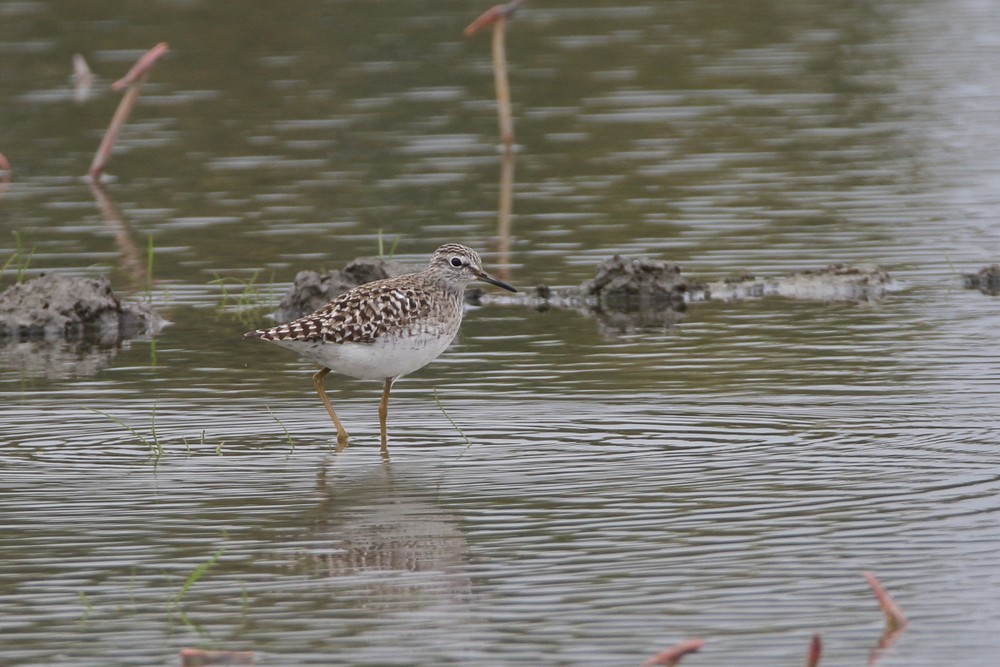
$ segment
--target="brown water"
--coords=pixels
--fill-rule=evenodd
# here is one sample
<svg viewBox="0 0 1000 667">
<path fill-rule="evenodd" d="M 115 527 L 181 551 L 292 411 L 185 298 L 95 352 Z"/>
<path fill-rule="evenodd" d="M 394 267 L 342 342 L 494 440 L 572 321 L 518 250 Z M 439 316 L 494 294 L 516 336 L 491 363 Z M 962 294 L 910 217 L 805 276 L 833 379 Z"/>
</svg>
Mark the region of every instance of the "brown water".
<svg viewBox="0 0 1000 667">
<path fill-rule="evenodd" d="M 708 641 L 691 665 L 798 665 L 813 631 L 824 634 L 824 665 L 865 665 L 883 621 L 860 572 L 876 571 L 912 621 L 881 665 L 994 665 L 1000 630 L 1000 417 L 1000 303 L 961 286 L 960 274 L 996 261 L 1000 250 L 1000 24 L 989 2 L 772 3 L 672 2 L 528 4 L 510 26 L 508 43 L 517 146 L 511 237 L 496 238 L 500 167 L 487 35 L 463 40 L 460 30 L 486 6 L 467 2 L 61 2 L 41 0 L 0 4 L 0 148 L 15 168 L 0 207 L 0 263 L 16 253 L 15 231 L 32 253 L 27 273 L 110 274 L 118 291 L 143 299 L 147 238 L 154 248 L 152 301 L 174 324 L 155 338 L 109 350 L 27 344 L 0 346 L 0 663 L 12 665 L 170 665 L 184 646 L 254 650 L 261 665 L 633 665 L 667 644 L 697 635 Z M 695 304 L 676 327 L 617 335 L 577 312 L 494 305 L 469 311 L 460 341 L 442 359 L 398 384 L 390 410 L 391 463 L 377 457 L 377 386 L 348 380 L 327 382 L 354 444 L 335 455 L 332 428 L 309 383 L 310 367 L 285 351 L 239 337 L 262 321 L 233 302 L 237 279 L 280 297 L 300 268 L 332 268 L 378 251 L 379 243 L 418 263 L 442 241 L 466 242 L 517 286 L 578 284 L 613 252 L 676 260 L 695 280 L 868 261 L 888 269 L 903 288 L 872 304 L 765 301 Z M 172 53 L 156 67 L 109 167 L 112 210 L 101 210 L 82 178 L 119 97 L 106 87 L 157 41 L 169 41 Z M 99 77 L 90 98 L 77 102 L 69 80 L 71 55 L 83 53 Z"/>
</svg>

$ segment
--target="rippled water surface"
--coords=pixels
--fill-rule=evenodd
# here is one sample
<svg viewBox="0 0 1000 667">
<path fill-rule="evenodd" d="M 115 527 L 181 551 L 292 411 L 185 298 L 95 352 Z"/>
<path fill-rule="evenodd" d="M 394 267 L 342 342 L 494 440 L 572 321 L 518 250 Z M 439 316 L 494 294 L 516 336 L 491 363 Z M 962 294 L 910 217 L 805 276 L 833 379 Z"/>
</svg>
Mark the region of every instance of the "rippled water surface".
<svg viewBox="0 0 1000 667">
<path fill-rule="evenodd" d="M 174 665 L 182 647 L 254 651 L 260 665 L 635 665 L 670 643 L 703 636 L 706 646 L 690 665 L 799 665 L 814 631 L 824 636 L 823 665 L 867 665 L 884 621 L 861 572 L 875 571 L 911 620 L 879 665 L 993 665 L 1000 635 L 1000 301 L 962 286 L 961 275 L 997 261 L 1000 254 L 1000 41 L 993 2 L 772 3 L 757 2 L 527 3 L 509 26 L 507 42 L 517 140 L 510 230 L 498 225 L 501 166 L 487 35 L 463 39 L 461 29 L 487 6 L 469 2 L 35 2 L 0 3 L 0 150 L 13 165 L 0 210 L 0 288 L 43 272 L 110 276 L 118 294 L 151 302 L 173 324 L 154 337 L 112 347 L 28 342 L 0 346 L 0 663 L 14 665 Z M 416 264 L 446 240 L 478 247 L 490 269 L 521 288 L 577 285 L 612 253 L 677 261 L 692 282 L 750 273 L 769 276 L 836 263 L 879 265 L 891 273 L 899 289 L 866 303 L 780 299 L 695 303 L 673 326 L 633 327 L 587 313 L 495 302 L 470 310 L 457 343 L 441 359 L 397 384 L 390 408 L 390 462 L 378 458 L 377 385 L 329 377 L 327 385 L 353 440 L 340 454 L 303 360 L 240 334 L 268 320 L 245 305 L 276 303 L 300 269 L 329 269 L 381 250 Z M 118 99 L 107 86 L 159 40 L 172 51 L 155 69 L 112 158 L 104 201 L 82 179 Z M 83 53 L 98 77 L 88 97 L 73 94 L 69 62 Z"/>
</svg>

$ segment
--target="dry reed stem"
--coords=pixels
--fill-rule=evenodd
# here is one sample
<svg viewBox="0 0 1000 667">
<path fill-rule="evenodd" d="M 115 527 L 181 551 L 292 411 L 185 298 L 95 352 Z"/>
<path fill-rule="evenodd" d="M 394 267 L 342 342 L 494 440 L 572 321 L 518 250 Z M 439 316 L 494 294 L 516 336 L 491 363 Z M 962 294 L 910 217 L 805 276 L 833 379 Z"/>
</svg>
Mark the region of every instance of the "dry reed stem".
<svg viewBox="0 0 1000 667">
<path fill-rule="evenodd" d="M 651 657 L 642 663 L 641 667 L 673 667 L 678 664 L 681 658 L 687 654 L 699 651 L 704 646 L 704 640 L 698 638 L 683 641 L 670 647 Z"/>
<path fill-rule="evenodd" d="M 505 50 L 506 17 L 501 16 L 496 22 L 493 29 L 492 46 L 492 54 L 495 78 L 495 88 L 498 107 L 498 114 L 501 143 L 509 150 L 514 141 L 512 114 Z"/>
<path fill-rule="evenodd" d="M 815 633 L 812 637 L 807 654 L 805 665 L 805 667 L 818 667 L 821 655 L 821 637 L 819 633 Z"/>
<path fill-rule="evenodd" d="M 513 145 L 514 137 L 505 49 L 505 36 L 507 19 L 520 7 L 524 0 L 514 0 L 502 5 L 495 5 L 482 14 L 466 27 L 464 31 L 465 36 L 470 36 L 489 25 L 493 25 L 492 53 L 501 140 L 507 151 Z"/>
<path fill-rule="evenodd" d="M 115 143 L 139 95 L 142 86 L 149 74 L 152 66 L 168 51 L 167 43 L 159 43 L 143 55 L 122 79 L 115 82 L 112 86 L 112 90 L 119 90 L 124 87 L 128 88 L 117 108 L 110 124 L 95 155 L 88 173 L 92 179 L 96 179 L 103 171 L 106 166 Z"/>
</svg>

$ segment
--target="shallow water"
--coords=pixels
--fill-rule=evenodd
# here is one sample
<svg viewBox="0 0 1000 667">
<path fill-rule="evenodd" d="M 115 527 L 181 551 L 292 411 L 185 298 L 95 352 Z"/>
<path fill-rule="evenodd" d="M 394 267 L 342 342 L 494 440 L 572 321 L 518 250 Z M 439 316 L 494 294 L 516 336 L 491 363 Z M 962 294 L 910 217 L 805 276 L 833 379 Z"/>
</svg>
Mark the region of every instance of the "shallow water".
<svg viewBox="0 0 1000 667">
<path fill-rule="evenodd" d="M 996 261 L 1000 244 L 1000 111 L 995 7 L 983 2 L 771 5 L 692 2 L 525 6 L 507 32 L 517 145 L 511 235 L 498 239 L 499 158 L 487 35 L 464 41 L 460 31 L 484 6 L 463 2 L 340 3 L 38 2 L 0 5 L 0 148 L 15 168 L 0 204 L 0 263 L 16 252 L 15 230 L 32 253 L 27 273 L 111 274 L 117 291 L 151 301 L 174 323 L 155 338 L 107 349 L 27 343 L 0 346 L 0 663 L 15 665 L 167 665 L 183 646 L 252 650 L 265 665 L 628 665 L 688 636 L 708 641 L 691 665 L 800 665 L 811 633 L 823 633 L 825 665 L 863 665 L 882 631 L 883 619 L 861 573 L 874 570 L 912 621 L 879 665 L 993 665 L 1000 622 L 1000 522 L 997 512 L 1000 370 L 998 299 L 962 289 L 960 275 Z M 390 463 L 377 456 L 377 385 L 328 378 L 332 399 L 354 440 L 346 452 L 333 452 L 333 431 L 308 379 L 313 369 L 284 350 L 239 337 L 265 319 L 239 309 L 239 281 L 253 280 L 264 303 L 278 300 L 300 269 L 329 269 L 394 246 L 397 258 L 418 263 L 445 240 L 477 246 L 490 268 L 520 287 L 579 284 L 613 252 L 676 260 L 695 281 L 751 273 L 770 275 L 837 262 L 879 264 L 902 286 L 873 304 L 777 300 L 694 304 L 675 326 L 625 331 L 576 311 L 492 304 L 470 310 L 457 344 L 435 363 L 397 384 L 390 408 Z M 82 178 L 118 98 L 105 88 L 158 40 L 173 50 L 154 70 L 109 167 L 108 202 L 99 203 Z M 99 77 L 90 98 L 76 102 L 68 77 L 75 52 L 84 53 Z M 152 288 L 144 287 L 148 238 L 154 249 Z"/>
</svg>

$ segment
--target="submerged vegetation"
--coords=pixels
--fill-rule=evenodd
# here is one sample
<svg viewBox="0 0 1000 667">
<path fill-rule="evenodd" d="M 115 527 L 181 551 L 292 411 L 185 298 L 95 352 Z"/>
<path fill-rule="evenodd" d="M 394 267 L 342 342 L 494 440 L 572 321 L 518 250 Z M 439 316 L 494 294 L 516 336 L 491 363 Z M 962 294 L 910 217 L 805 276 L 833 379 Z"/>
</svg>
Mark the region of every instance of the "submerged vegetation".
<svg viewBox="0 0 1000 667">
<path fill-rule="evenodd" d="M 149 438 L 145 436 L 136 429 L 120 419 L 100 410 L 93 408 L 85 408 L 88 410 L 105 418 L 124 429 L 139 441 L 143 446 L 147 448 L 154 457 L 158 459 L 164 455 L 164 449 L 159 440 L 156 430 L 156 404 L 154 403 L 151 417 Z"/>
<path fill-rule="evenodd" d="M 177 590 L 166 599 L 164 607 L 168 619 L 175 618 L 183 625 L 202 637 L 209 637 L 208 633 L 199 624 L 194 621 L 183 607 L 184 596 L 218 564 L 226 549 L 223 545 L 215 550 L 210 557 L 199 563 L 187 574 Z M 82 606 L 79 623 L 85 625 L 102 612 L 102 608 L 96 604 L 85 591 L 79 590 L 77 596 Z M 114 615 L 121 615 L 127 613 L 130 609 L 135 611 L 136 603 L 134 595 L 134 569 L 133 572 L 133 581 L 129 588 L 129 606 L 118 605 L 114 610 Z M 248 597 L 244 586 L 241 601 L 244 619 L 246 618 L 249 607 Z"/>
<path fill-rule="evenodd" d="M 207 284 L 219 287 L 220 291 L 220 298 L 217 310 L 221 313 L 229 313 L 235 316 L 236 320 L 246 327 L 254 326 L 265 313 L 272 312 L 276 306 L 276 301 L 274 289 L 274 275 L 272 271 L 268 282 L 264 285 L 258 282 L 262 272 L 257 270 L 247 279 L 218 275 Z"/>
</svg>

